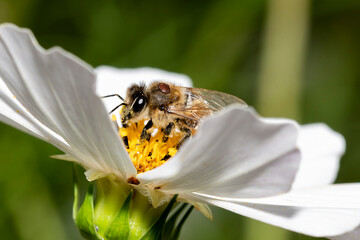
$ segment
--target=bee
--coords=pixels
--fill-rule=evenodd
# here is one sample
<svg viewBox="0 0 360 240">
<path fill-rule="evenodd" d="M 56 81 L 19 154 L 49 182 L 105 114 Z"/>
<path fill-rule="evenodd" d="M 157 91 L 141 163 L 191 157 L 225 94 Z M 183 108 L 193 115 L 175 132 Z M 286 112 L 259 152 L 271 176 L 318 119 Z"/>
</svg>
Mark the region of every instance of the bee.
<svg viewBox="0 0 360 240">
<path fill-rule="evenodd" d="M 141 134 L 141 139 L 146 139 L 150 138 L 148 130 L 155 126 L 163 131 L 164 134 L 163 141 L 166 142 L 170 134 L 174 131 L 182 132 L 184 136 L 178 145 L 180 146 L 185 140 L 195 133 L 198 125 L 204 118 L 225 107 L 233 104 L 237 104 L 242 107 L 248 106 L 244 101 L 232 95 L 216 91 L 198 88 L 181 87 L 176 85 L 163 82 L 156 81 L 147 86 L 144 84 L 134 84 L 127 89 L 126 98 L 124 99 L 120 96 L 116 94 L 105 96 L 105 97 L 117 96 L 124 101 L 110 112 L 110 113 L 116 110 L 118 107 L 123 106 L 120 113 L 122 126 L 126 128 L 129 124 L 137 122 L 144 119 L 149 119 Z"/>
</svg>

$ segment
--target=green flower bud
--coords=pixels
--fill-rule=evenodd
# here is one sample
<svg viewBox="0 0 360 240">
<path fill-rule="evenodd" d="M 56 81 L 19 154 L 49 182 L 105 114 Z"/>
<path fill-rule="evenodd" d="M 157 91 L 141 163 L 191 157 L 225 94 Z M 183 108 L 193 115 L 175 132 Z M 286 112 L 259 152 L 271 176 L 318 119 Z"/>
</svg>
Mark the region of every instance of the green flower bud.
<svg viewBox="0 0 360 240">
<path fill-rule="evenodd" d="M 172 215 L 168 218 L 170 211 L 176 206 L 176 195 L 174 195 L 170 202 L 159 207 L 155 208 L 151 205 L 147 198 L 127 184 L 118 180 L 114 177 L 109 176 L 95 181 L 95 184 L 90 184 L 84 200 L 79 210 L 78 205 L 79 191 L 77 178 L 75 177 L 74 191 L 75 195 L 73 212 L 74 220 L 82 235 L 85 239 L 94 240 L 151 240 L 156 239 L 163 240 L 178 239 L 181 228 L 193 208 L 192 206 L 183 214 L 182 214 L 188 205 L 182 204 L 178 206 Z M 182 215 L 182 219 L 177 219 Z"/>
</svg>

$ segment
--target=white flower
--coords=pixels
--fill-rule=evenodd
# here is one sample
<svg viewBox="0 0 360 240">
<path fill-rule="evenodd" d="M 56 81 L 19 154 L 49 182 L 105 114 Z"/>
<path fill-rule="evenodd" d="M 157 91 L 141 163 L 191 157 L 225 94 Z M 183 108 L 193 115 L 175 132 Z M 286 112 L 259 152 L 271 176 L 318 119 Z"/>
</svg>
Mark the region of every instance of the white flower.
<svg viewBox="0 0 360 240">
<path fill-rule="evenodd" d="M 179 194 L 179 199 L 192 204 L 211 218 L 211 213 L 206 204 L 218 206 L 243 215 L 297 232 L 313 236 L 339 236 L 355 229 L 360 223 L 360 184 L 329 185 L 335 179 L 338 167 L 338 162 L 345 147 L 343 137 L 322 124 L 299 127 L 294 121 L 283 119 L 265 119 L 258 116 L 251 108 L 245 109 L 234 106 L 227 108 L 204 121 L 197 134 L 184 144 L 177 154 L 162 165 L 152 170 L 138 174 L 118 134 L 115 130 L 107 112 L 118 103 L 116 99 L 106 99 L 107 110 L 98 96 L 116 93 L 124 95 L 127 86 L 135 81 L 166 80 L 175 82 L 180 85 L 191 85 L 190 79 L 183 75 L 148 68 L 134 69 L 116 69 L 102 66 L 94 71 L 91 67 L 74 56 L 57 47 L 47 50 L 42 49 L 28 30 L 22 30 L 13 25 L 5 24 L 0 27 L 0 120 L 45 141 L 49 142 L 60 149 L 66 154 L 62 158 L 77 162 L 87 169 L 87 178 L 92 180 L 111 174 L 125 181 L 131 177 L 136 177 L 141 183 L 133 186 L 148 197 L 154 206 L 158 206 L 175 194 Z M 336 237 L 333 239 L 359 239 L 359 231 L 354 231 L 352 237 Z"/>
</svg>

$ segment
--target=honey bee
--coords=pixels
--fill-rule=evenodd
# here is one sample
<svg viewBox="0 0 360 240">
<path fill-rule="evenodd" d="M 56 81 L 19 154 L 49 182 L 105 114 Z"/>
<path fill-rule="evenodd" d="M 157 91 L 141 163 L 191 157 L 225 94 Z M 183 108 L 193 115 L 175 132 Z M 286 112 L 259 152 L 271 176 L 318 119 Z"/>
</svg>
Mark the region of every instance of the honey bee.
<svg viewBox="0 0 360 240">
<path fill-rule="evenodd" d="M 143 119 L 149 119 L 142 132 L 141 137 L 143 139 L 150 138 L 150 133 L 146 132 L 154 126 L 162 130 L 164 134 L 163 141 L 166 141 L 171 132 L 175 130 L 184 133 L 183 139 L 179 142 L 179 146 L 196 131 L 196 129 L 201 120 L 215 112 L 220 110 L 227 106 L 234 104 L 238 104 L 242 107 L 248 106 L 244 101 L 232 95 L 216 91 L 198 88 L 181 87 L 176 85 L 163 82 L 154 82 L 147 86 L 144 84 L 134 84 L 127 89 L 126 98 L 124 99 L 120 96 L 116 94 L 105 96 L 103 97 L 117 96 L 124 101 L 110 112 L 110 113 L 116 110 L 118 107 L 123 106 L 120 113 L 122 126 L 126 128 L 129 124 L 138 122 Z"/>
</svg>

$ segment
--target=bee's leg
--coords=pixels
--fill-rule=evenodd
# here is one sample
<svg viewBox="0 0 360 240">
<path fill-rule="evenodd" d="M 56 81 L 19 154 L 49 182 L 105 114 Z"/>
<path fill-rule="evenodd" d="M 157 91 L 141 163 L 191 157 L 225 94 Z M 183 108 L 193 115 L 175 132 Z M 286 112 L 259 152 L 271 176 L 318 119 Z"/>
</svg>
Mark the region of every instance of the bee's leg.
<svg viewBox="0 0 360 240">
<path fill-rule="evenodd" d="M 164 135 L 162 139 L 163 142 L 167 142 L 169 137 L 168 137 L 170 134 L 175 125 L 173 122 L 170 122 L 164 130 L 163 128 Z"/>
<path fill-rule="evenodd" d="M 176 146 L 177 149 L 179 149 L 184 142 L 192 135 L 192 133 L 190 129 L 185 127 L 180 128 L 180 130 L 185 133 L 184 137 L 180 140 Z"/>
<path fill-rule="evenodd" d="M 148 141 L 150 140 L 151 134 L 150 134 L 146 131 L 151 128 L 153 125 L 153 124 L 152 120 L 149 120 L 147 124 L 144 127 L 142 131 L 140 139 L 142 140 L 144 139 Z"/>
</svg>

